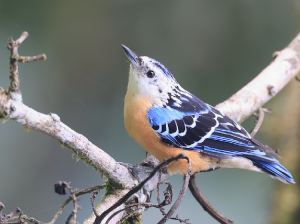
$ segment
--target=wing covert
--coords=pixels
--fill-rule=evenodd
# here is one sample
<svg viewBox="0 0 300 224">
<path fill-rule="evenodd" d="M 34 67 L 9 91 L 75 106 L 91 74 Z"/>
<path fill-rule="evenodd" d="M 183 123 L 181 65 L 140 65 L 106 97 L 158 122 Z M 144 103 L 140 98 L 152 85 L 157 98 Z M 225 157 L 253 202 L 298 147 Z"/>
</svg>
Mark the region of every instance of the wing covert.
<svg viewBox="0 0 300 224">
<path fill-rule="evenodd" d="M 212 156 L 219 158 L 228 158 L 232 156 L 244 156 L 250 159 L 258 159 L 270 162 L 277 161 L 274 157 L 268 154 L 252 143 L 251 138 L 247 131 L 246 131 L 231 119 L 213 107 L 203 102 L 194 96 L 192 94 L 191 98 L 187 97 L 182 102 L 181 107 L 178 107 L 178 102 L 175 104 L 172 102 L 165 107 L 161 108 L 153 108 L 148 111 L 148 118 L 152 127 L 159 135 L 164 143 L 172 146 L 200 152 Z M 184 103 L 188 103 L 190 110 L 183 109 Z M 197 106 L 193 106 L 193 104 L 197 104 Z"/>
</svg>

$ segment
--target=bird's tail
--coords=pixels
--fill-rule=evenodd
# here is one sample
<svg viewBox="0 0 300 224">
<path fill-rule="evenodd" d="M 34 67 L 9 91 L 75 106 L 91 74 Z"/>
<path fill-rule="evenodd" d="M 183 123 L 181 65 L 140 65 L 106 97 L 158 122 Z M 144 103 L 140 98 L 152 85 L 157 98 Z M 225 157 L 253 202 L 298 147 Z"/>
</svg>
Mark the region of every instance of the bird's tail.
<svg viewBox="0 0 300 224">
<path fill-rule="evenodd" d="M 277 161 L 278 163 L 267 162 L 265 161 L 253 159 L 251 159 L 254 165 L 261 169 L 261 171 L 269 175 L 273 178 L 275 178 L 287 184 L 291 183 L 295 184 L 295 182 L 290 172 L 282 165 Z"/>
</svg>

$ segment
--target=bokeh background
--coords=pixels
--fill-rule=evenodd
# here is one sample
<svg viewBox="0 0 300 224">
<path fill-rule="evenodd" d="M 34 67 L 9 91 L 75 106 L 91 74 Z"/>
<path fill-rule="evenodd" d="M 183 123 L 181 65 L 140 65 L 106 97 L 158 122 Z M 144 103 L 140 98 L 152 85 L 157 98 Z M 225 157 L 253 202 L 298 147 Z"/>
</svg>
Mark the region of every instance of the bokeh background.
<svg viewBox="0 0 300 224">
<path fill-rule="evenodd" d="M 129 65 L 121 47 L 123 43 L 139 54 L 152 57 L 165 64 L 182 86 L 209 104 L 214 105 L 225 100 L 255 77 L 259 72 L 271 62 L 273 52 L 284 48 L 295 36 L 299 30 L 300 0 L 240 0 L 148 1 L 129 0 L 95 1 L 74 1 L 0 1 L 0 86 L 7 89 L 9 82 L 9 52 L 6 48 L 7 40 L 11 35 L 15 40 L 24 31 L 28 31 L 30 35 L 18 50 L 21 55 L 35 55 L 43 53 L 47 54 L 47 61 L 28 64 L 19 66 L 19 70 L 24 103 L 40 112 L 47 113 L 57 113 L 63 122 L 76 131 L 82 134 L 117 160 L 128 163 L 137 164 L 145 158 L 145 152 L 127 135 L 123 122 L 123 102 L 127 85 Z M 210 202 L 223 214 L 238 223 L 299 223 L 300 218 L 299 201 L 300 115 L 300 83 L 293 81 L 266 105 L 273 108 L 273 113 L 267 116 L 256 138 L 274 148 L 280 148 L 281 161 L 294 175 L 297 185 L 285 185 L 263 174 L 237 169 L 225 169 L 198 175 L 197 180 L 199 187 Z M 60 180 L 69 181 L 73 187 L 82 189 L 103 183 L 101 175 L 82 162 L 72 158 L 72 152 L 48 136 L 33 130 L 27 133 L 22 126 L 12 121 L 0 125 L 0 199 L 6 206 L 4 213 L 8 213 L 19 206 L 26 214 L 45 222 L 50 221 L 58 208 L 67 196 L 60 196 L 54 193 L 53 184 Z M 189 191 L 177 212 L 182 219 L 190 219 L 191 223 L 217 223 L 196 203 Z M 78 215 L 79 224 L 92 213 L 90 201 L 90 196 L 82 196 L 79 203 L 83 208 Z M 157 209 L 149 209 L 144 215 L 144 224 L 156 223 L 162 217 Z M 182 176 L 176 175 L 170 178 L 177 196 L 182 185 Z M 64 223 L 72 209 L 71 203 L 56 223 Z M 253 118 L 249 118 L 243 125 L 250 131 L 253 126 Z M 179 223 L 173 220 L 168 223 Z"/>
</svg>

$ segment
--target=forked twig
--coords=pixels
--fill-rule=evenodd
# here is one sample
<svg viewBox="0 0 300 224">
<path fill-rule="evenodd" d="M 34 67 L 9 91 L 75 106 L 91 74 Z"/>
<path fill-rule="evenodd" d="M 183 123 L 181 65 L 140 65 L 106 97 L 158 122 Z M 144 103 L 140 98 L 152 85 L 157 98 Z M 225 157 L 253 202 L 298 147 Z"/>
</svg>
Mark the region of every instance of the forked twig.
<svg viewBox="0 0 300 224">
<path fill-rule="evenodd" d="M 167 205 L 172 203 L 173 193 L 173 189 L 171 183 L 168 181 L 163 181 L 168 185 L 167 189 L 164 192 L 165 200 L 161 203 L 160 198 L 159 192 L 160 188 L 160 179 L 159 177 L 159 181 L 157 185 L 157 198 L 158 204 L 161 204 Z M 179 218 L 177 214 L 175 217 L 173 215 L 170 219 L 179 221 L 181 223 L 190 224 L 192 223 L 189 223 L 189 219 L 185 219 L 185 220 Z M 159 208 L 163 216 L 165 216 L 168 214 L 164 211 L 164 207 L 161 207 Z"/>
<path fill-rule="evenodd" d="M 195 179 L 195 174 L 191 176 L 189 183 L 189 188 L 194 197 L 206 212 L 207 212 L 215 219 L 222 224 L 233 224 L 235 223 L 224 216 L 213 207 L 206 199 L 200 191 L 196 184 Z"/>
<path fill-rule="evenodd" d="M 21 209 L 19 208 L 18 207 L 15 211 L 11 212 L 7 215 L 2 216 L 2 215 L 1 213 L 0 220 L 0 224 L 4 224 L 8 223 L 7 220 L 8 220 L 17 214 L 21 212 Z M 3 209 L 5 207 L 3 203 L 0 202 L 0 209 Z"/>
<path fill-rule="evenodd" d="M 177 217 L 179 216 L 173 217 L 172 216 L 179 206 L 182 201 L 187 190 L 188 185 L 190 177 L 191 169 L 191 163 L 189 159 L 189 158 L 184 156 L 182 159 L 186 159 L 189 163 L 188 170 L 185 176 L 185 179 L 182 190 L 180 192 L 179 196 L 174 204 L 171 208 L 168 213 L 166 213 L 162 210 L 161 210 L 164 216 L 163 219 L 158 222 L 158 224 L 163 224 L 169 219 L 177 220 L 184 223 L 189 224 L 187 218 L 187 220 L 183 220 L 179 218 Z M 158 191 L 157 196 L 158 204 L 144 203 L 137 203 L 129 205 L 122 209 L 115 212 L 107 219 L 106 224 L 108 224 L 112 219 L 115 216 L 121 212 L 129 208 L 137 206 L 144 206 L 147 208 L 153 207 L 162 209 L 162 207 L 166 206 L 172 202 L 173 192 L 172 185 L 168 182 L 167 181 L 168 186 L 166 190 L 164 192 L 165 199 L 162 203 L 160 202 L 159 193 L 159 182 L 158 185 Z M 174 160 L 172 158 L 165 161 L 167 164 Z M 160 169 L 156 169 L 157 167 L 151 172 L 155 172 L 159 170 Z"/>
<path fill-rule="evenodd" d="M 18 53 L 18 48 L 23 41 L 29 36 L 28 32 L 23 32 L 20 37 L 20 38 L 15 41 L 11 38 L 9 38 L 7 48 L 11 51 L 10 62 L 10 79 L 11 81 L 8 90 L 8 92 L 14 92 L 19 90 L 19 84 L 18 67 L 17 62 L 27 63 L 42 60 L 46 60 L 46 56 L 47 55 L 43 54 L 37 56 L 29 57 L 20 57 Z"/>
<path fill-rule="evenodd" d="M 101 185 L 92 187 L 82 190 L 76 192 L 75 195 L 77 197 L 81 196 L 82 195 L 90 193 L 96 190 L 104 189 L 106 187 L 105 183 L 104 185 Z M 59 215 L 61 215 L 62 211 L 66 206 L 67 204 L 73 200 L 72 196 L 70 196 L 60 207 L 56 213 L 51 221 L 45 224 L 53 224 L 56 222 L 56 221 Z M 20 218 L 36 224 L 44 224 L 46 223 L 42 222 L 32 217 L 28 217 L 27 215 L 23 215 L 22 213 L 21 217 L 16 216 L 9 218 L 12 219 L 16 219 Z M 0 209 L 1 207 L 1 201 L 0 203 Z"/>
<path fill-rule="evenodd" d="M 127 201 L 131 196 L 137 192 L 142 189 L 142 188 L 155 174 L 161 168 L 167 165 L 171 162 L 176 160 L 185 158 L 186 159 L 188 157 L 185 157 L 184 153 L 182 153 L 178 155 L 178 156 L 170 158 L 171 159 L 166 160 L 155 167 L 148 177 L 144 180 L 136 187 L 131 190 L 125 195 L 120 199 L 113 205 L 105 211 L 99 216 L 95 218 L 94 224 L 100 224 L 109 213 Z"/>
<path fill-rule="evenodd" d="M 165 217 L 158 222 L 158 224 L 162 224 L 166 223 L 167 220 L 171 218 L 171 217 L 177 209 L 181 203 L 184 197 L 187 190 L 187 189 L 191 174 L 191 162 L 189 158 L 188 157 L 184 157 L 188 162 L 189 163 L 188 170 L 184 177 L 184 183 L 181 191 L 180 192 L 179 196 L 169 211 Z"/>
<path fill-rule="evenodd" d="M 76 192 L 78 191 L 77 189 L 73 190 L 71 189 L 73 188 L 69 187 L 69 191 L 70 191 L 73 202 L 74 208 L 68 218 L 66 222 L 66 224 L 69 224 L 72 219 L 72 224 L 76 224 L 76 221 L 78 210 L 80 210 L 82 207 L 77 204 L 77 201 L 80 199 L 76 197 Z"/>
</svg>

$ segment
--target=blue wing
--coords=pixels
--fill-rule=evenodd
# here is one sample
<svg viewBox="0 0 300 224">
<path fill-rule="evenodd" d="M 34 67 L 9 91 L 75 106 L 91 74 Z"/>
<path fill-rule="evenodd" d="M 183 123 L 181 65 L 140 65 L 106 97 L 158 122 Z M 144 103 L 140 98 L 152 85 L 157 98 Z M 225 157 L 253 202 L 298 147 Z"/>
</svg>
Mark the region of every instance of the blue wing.
<svg viewBox="0 0 300 224">
<path fill-rule="evenodd" d="M 250 135 L 230 118 L 211 106 L 205 103 L 193 95 L 187 92 L 183 94 L 178 89 L 177 94 L 170 95 L 169 102 L 163 107 L 154 107 L 148 111 L 148 119 L 152 127 L 159 135 L 164 143 L 172 146 L 200 152 L 207 155 L 222 159 L 229 159 L 234 156 L 239 156 L 244 157 L 250 160 L 263 171 L 280 179 L 287 180 L 292 183 L 294 182 L 290 172 L 280 164 L 278 160 L 271 155 L 262 150 L 259 146 L 252 142 Z"/>
</svg>

